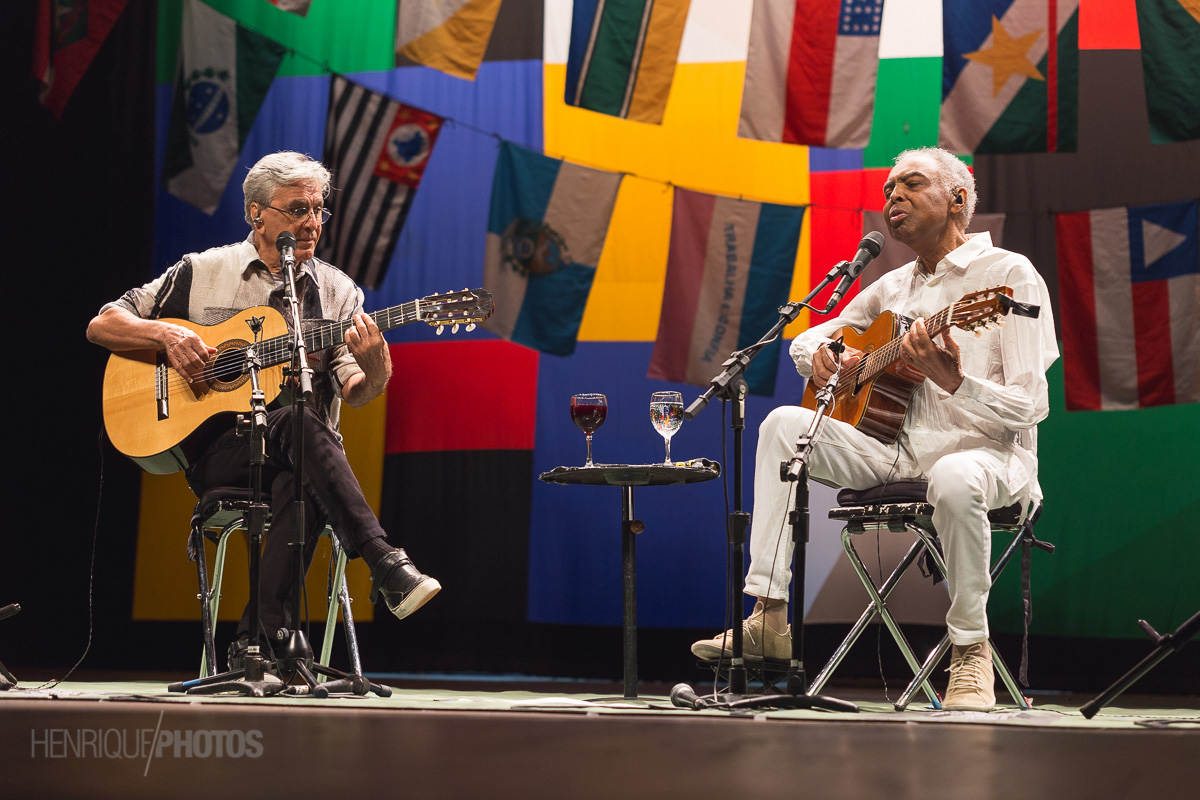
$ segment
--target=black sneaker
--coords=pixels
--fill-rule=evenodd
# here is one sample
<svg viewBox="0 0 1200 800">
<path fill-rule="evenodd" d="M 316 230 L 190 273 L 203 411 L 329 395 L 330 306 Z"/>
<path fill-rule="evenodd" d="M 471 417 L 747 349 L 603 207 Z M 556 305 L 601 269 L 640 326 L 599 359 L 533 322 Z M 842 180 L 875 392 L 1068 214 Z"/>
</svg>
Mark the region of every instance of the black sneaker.
<svg viewBox="0 0 1200 800">
<path fill-rule="evenodd" d="M 372 587 L 370 598 L 373 605 L 382 596 L 391 612 L 398 618 L 402 619 L 418 609 L 442 589 L 437 580 L 419 572 L 408 557 L 403 549 L 397 549 L 384 558 L 371 573 Z"/>
</svg>

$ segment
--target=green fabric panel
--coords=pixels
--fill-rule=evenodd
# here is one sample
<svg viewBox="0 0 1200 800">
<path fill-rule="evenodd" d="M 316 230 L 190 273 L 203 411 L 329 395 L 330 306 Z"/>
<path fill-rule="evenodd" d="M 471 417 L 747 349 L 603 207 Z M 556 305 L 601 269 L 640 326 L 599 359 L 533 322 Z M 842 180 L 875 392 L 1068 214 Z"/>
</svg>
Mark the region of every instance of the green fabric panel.
<svg viewBox="0 0 1200 800">
<path fill-rule="evenodd" d="M 620 115 L 629 79 L 647 0 L 607 0 L 603 8 L 602 17 L 591 56 L 585 64 L 587 72 L 579 104 L 585 108 L 616 116 Z"/>
<path fill-rule="evenodd" d="M 882 59 L 879 63 L 871 139 L 863 154 L 864 168 L 892 167 L 895 155 L 907 149 L 938 145 L 938 125 L 941 97 L 942 57 L 905 59 Z"/>
<path fill-rule="evenodd" d="M 240 27 L 237 29 L 236 70 L 238 101 L 237 109 L 238 121 L 238 146 L 240 150 L 258 114 L 259 110 L 285 56 L 286 48 L 274 41 Z"/>
<path fill-rule="evenodd" d="M 1057 545 L 1055 554 L 1033 551 L 1032 578 L 1034 616 L 1030 631 L 1035 634 L 1109 638 L 1143 638 L 1136 621 L 1145 618 L 1161 632 L 1173 630 L 1200 609 L 1200 483 L 1197 466 L 1196 432 L 1200 430 L 1200 404 L 1169 406 L 1130 411 L 1066 412 L 1064 402 L 1062 359 L 1049 372 L 1051 412 L 1039 428 L 1040 473 L 1046 507 L 1036 529 L 1038 537 Z M 1017 632 L 1022 629 L 1019 552 L 991 592 L 988 616 L 995 630 Z M 1005 542 L 993 542 L 997 555 Z"/>
<path fill-rule="evenodd" d="M 326 74 L 331 70 L 343 73 L 392 69 L 395 65 L 394 45 L 396 14 L 396 0 L 318 0 L 312 4 L 308 18 L 302 18 L 283 11 L 262 0 L 204 0 L 214 9 L 234 19 L 251 30 L 262 34 L 302 54 L 285 56 L 278 73 L 279 77 Z M 174 82 L 183 0 L 159 0 L 157 79 L 160 83 Z"/>
<path fill-rule="evenodd" d="M 1027 80 L 1012 101 L 976 148 L 976 154 L 1046 152 L 1047 88 L 1044 81 Z M 1059 34 L 1059 140 L 1056 152 L 1074 152 L 1078 135 L 1074 129 L 1077 120 L 1078 40 L 1078 12 L 1072 15 Z M 1036 66 L 1040 73 L 1046 76 L 1048 68 L 1048 57 L 1043 57 Z"/>
</svg>

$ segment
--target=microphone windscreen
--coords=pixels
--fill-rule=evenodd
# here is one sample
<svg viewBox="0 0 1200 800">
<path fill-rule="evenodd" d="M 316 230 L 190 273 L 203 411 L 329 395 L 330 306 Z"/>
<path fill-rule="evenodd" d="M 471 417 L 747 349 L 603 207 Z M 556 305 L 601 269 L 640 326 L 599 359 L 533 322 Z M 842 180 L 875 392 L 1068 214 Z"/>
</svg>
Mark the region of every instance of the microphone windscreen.
<svg viewBox="0 0 1200 800">
<path fill-rule="evenodd" d="M 297 244 L 294 234 L 284 229 L 278 236 L 276 240 L 276 247 L 281 250 L 285 247 L 290 247 L 294 250 Z"/>
</svg>

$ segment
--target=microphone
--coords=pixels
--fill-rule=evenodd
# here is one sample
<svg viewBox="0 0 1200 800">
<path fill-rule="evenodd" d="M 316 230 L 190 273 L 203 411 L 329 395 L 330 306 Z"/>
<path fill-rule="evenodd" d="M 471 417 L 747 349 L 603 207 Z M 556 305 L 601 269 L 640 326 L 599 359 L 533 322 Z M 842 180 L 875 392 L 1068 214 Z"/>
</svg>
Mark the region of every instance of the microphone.
<svg viewBox="0 0 1200 800">
<path fill-rule="evenodd" d="M 295 264 L 295 249 L 297 242 L 295 236 L 288 230 L 280 232 L 276 240 L 276 247 L 280 254 L 281 264 L 286 267 L 294 268 Z"/>
<path fill-rule="evenodd" d="M 699 697 L 688 684 L 683 683 L 679 683 L 672 688 L 669 695 L 672 705 L 683 708 L 689 708 L 693 710 L 701 710 L 707 707 L 708 703 L 707 699 Z"/>
<path fill-rule="evenodd" d="M 859 248 L 852 261 L 847 264 L 843 275 L 831 296 L 824 313 L 832 311 L 844 296 L 854 282 L 869 263 L 879 255 L 884 245 L 884 237 L 879 232 L 871 231 L 860 241 Z"/>
</svg>

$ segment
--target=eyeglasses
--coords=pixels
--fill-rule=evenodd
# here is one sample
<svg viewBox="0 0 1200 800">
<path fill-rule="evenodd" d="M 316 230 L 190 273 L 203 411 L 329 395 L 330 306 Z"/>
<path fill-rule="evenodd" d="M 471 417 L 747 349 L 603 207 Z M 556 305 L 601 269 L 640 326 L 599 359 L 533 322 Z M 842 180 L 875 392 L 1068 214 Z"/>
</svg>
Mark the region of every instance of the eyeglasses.
<svg viewBox="0 0 1200 800">
<path fill-rule="evenodd" d="M 304 222 L 310 215 L 314 216 L 319 224 L 323 224 L 328 221 L 332 213 L 329 209 L 322 207 L 311 209 L 303 207 L 287 210 L 268 205 L 266 207 L 288 216 L 296 223 Z"/>
</svg>

